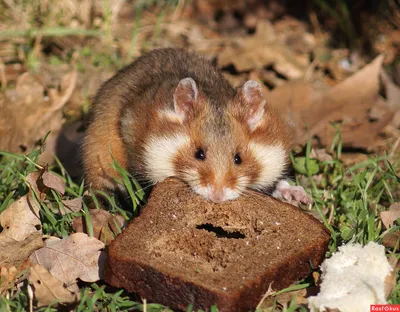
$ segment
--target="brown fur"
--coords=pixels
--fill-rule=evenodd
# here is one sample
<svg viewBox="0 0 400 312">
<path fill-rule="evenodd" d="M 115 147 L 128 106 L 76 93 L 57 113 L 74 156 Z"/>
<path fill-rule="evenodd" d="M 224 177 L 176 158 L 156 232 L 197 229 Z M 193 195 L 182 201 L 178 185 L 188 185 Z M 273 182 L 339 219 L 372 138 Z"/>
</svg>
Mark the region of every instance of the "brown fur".
<svg viewBox="0 0 400 312">
<path fill-rule="evenodd" d="M 234 188 L 240 176 L 247 176 L 251 184 L 256 181 L 262 168 L 247 147 L 250 140 L 264 144 L 280 144 L 288 151 L 290 147 L 290 136 L 289 127 L 266 105 L 262 121 L 253 132 L 245 125 L 250 114 L 240 90 L 236 91 L 223 77 L 220 71 L 199 56 L 175 49 L 160 49 L 143 56 L 127 67 L 123 69 L 101 87 L 91 109 L 91 120 L 83 145 L 83 155 L 86 183 L 97 189 L 113 190 L 117 187 L 113 179 L 118 177 L 116 171 L 110 167 L 111 160 L 110 151 L 119 164 L 140 179 L 148 179 L 146 164 L 144 153 L 148 140 L 153 137 L 167 137 L 175 133 L 187 133 L 190 138 L 190 143 L 175 154 L 173 161 L 175 176 L 180 177 L 190 169 L 195 169 L 199 175 L 199 182 L 203 187 L 211 182 Z M 198 88 L 198 97 L 194 100 L 192 92 L 189 97 L 185 86 L 177 88 L 180 81 L 189 77 L 194 80 Z M 164 113 L 166 111 L 174 111 L 174 92 L 178 102 L 183 103 L 182 112 L 186 117 L 184 121 Z M 198 148 L 204 148 L 207 158 L 202 162 L 193 157 Z M 233 160 L 235 153 L 240 153 L 243 163 L 239 166 L 234 164 Z M 254 91 L 248 96 L 257 100 L 260 95 Z M 216 178 L 221 175 L 220 171 L 224 172 L 222 180 L 217 183 Z"/>
</svg>

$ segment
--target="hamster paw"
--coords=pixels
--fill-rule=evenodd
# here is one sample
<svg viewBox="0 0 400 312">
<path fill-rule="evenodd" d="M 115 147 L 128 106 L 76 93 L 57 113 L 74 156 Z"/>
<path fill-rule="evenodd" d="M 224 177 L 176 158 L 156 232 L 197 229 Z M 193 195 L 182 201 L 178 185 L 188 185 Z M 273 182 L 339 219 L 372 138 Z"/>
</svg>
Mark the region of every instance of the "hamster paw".
<svg viewBox="0 0 400 312">
<path fill-rule="evenodd" d="M 272 195 L 276 198 L 283 200 L 293 205 L 297 206 L 301 203 L 305 204 L 309 204 L 312 203 L 311 197 L 310 199 L 302 186 L 293 186 L 289 184 L 286 180 L 280 180 L 277 184 L 275 190 Z"/>
</svg>

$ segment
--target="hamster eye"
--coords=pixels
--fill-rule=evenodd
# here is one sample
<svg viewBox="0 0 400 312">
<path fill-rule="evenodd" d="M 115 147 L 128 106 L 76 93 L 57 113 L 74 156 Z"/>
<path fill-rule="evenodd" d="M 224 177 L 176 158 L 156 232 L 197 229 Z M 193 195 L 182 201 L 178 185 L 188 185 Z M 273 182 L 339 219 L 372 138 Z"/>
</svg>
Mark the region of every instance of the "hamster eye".
<svg viewBox="0 0 400 312">
<path fill-rule="evenodd" d="M 204 150 L 200 148 L 195 152 L 195 158 L 198 160 L 205 160 L 206 156 Z"/>
<path fill-rule="evenodd" d="M 236 153 L 234 156 L 234 162 L 236 165 L 240 165 L 242 162 L 242 160 L 239 153 Z"/>
</svg>

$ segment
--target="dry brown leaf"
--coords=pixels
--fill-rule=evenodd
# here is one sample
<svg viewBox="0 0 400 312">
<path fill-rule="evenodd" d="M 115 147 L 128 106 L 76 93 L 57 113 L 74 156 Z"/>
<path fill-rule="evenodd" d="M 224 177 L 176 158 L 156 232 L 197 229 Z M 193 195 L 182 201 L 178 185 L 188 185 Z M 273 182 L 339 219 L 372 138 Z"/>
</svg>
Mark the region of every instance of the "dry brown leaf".
<svg viewBox="0 0 400 312">
<path fill-rule="evenodd" d="M 7 267 L 3 266 L 0 266 L 0 296 L 5 291 L 12 287 L 14 284 L 14 282 L 17 278 L 18 274 L 18 269 L 14 266 Z"/>
<path fill-rule="evenodd" d="M 27 180 L 30 189 L 37 195 L 42 199 L 44 199 L 45 196 L 41 194 L 42 192 L 39 188 L 38 181 L 39 177 L 40 179 L 41 171 L 36 171 L 29 173 L 26 177 L 26 182 Z"/>
<path fill-rule="evenodd" d="M 271 286 L 263 297 L 259 304 L 257 306 L 257 311 L 269 311 L 274 305 L 276 300 L 281 306 L 286 307 L 288 306 L 294 296 L 296 296 L 295 302 L 299 305 L 307 303 L 306 295 L 308 290 L 304 289 L 283 293 L 278 295 L 272 291 Z"/>
<path fill-rule="evenodd" d="M 310 122 L 313 106 L 315 107 L 314 103 L 322 103 L 323 94 L 328 90 L 328 86 L 322 84 L 317 86 L 315 86 L 303 80 L 293 80 L 295 81 L 290 81 L 285 84 L 274 89 L 270 92 L 264 94 L 267 100 L 271 105 L 276 110 L 283 116 L 284 116 L 296 126 L 296 131 L 300 131 L 303 135 L 306 124 L 310 124 Z"/>
<path fill-rule="evenodd" d="M 76 198 L 68 200 L 62 200 L 62 204 L 63 203 L 65 208 L 65 212 L 61 211 L 61 215 L 62 214 L 73 212 L 78 212 L 82 209 L 82 205 L 83 201 L 82 197 L 77 197 L 79 198 Z"/>
<path fill-rule="evenodd" d="M 267 97 L 274 107 L 295 124 L 296 128 L 296 142 L 302 144 L 306 141 L 308 136 L 317 136 L 324 146 L 331 142 L 335 134 L 335 130 L 330 123 L 340 121 L 344 124 L 341 126 L 342 142 L 344 146 L 360 147 L 369 148 L 377 139 L 378 135 L 391 120 L 393 116 L 392 112 L 386 111 L 380 120 L 369 121 L 369 112 L 377 101 L 379 94 L 379 76 L 382 66 L 383 56 L 381 55 L 359 71 L 332 88 L 323 91 L 320 87 L 311 85 L 303 81 L 291 82 L 270 92 Z"/>
<path fill-rule="evenodd" d="M 276 297 L 277 301 L 283 306 L 285 306 L 287 307 L 290 303 L 293 297 L 296 296 L 295 302 L 299 305 L 308 303 L 307 302 L 306 296 L 307 294 L 307 290 L 305 289 L 300 289 L 302 290 L 298 290 L 280 294 L 277 296 Z"/>
<path fill-rule="evenodd" d="M 355 164 L 368 160 L 368 155 L 364 153 L 344 153 L 341 155 L 341 159 L 346 167 L 350 167 Z"/>
<path fill-rule="evenodd" d="M 325 161 L 330 161 L 333 159 L 331 155 L 327 153 L 326 149 L 324 148 L 320 149 L 316 149 L 314 147 L 311 151 L 310 156 L 310 158 L 314 158 L 319 160 L 320 161 L 324 162 Z"/>
<path fill-rule="evenodd" d="M 380 215 L 382 222 L 386 229 L 388 229 L 393 226 L 393 224 L 399 217 L 400 219 L 400 203 L 393 203 L 389 208 L 389 210 L 381 212 Z"/>
<path fill-rule="evenodd" d="M 397 275 L 398 271 L 397 266 L 399 262 L 396 256 L 392 254 L 388 259 L 389 262 L 393 270 L 386 278 L 384 284 L 385 297 L 388 298 L 391 293 L 397 284 Z"/>
<path fill-rule="evenodd" d="M 264 306 L 264 309 L 267 305 L 268 307 L 268 303 L 271 297 L 275 295 L 275 293 L 272 289 L 272 283 L 270 283 L 268 288 L 267 291 L 262 298 L 258 304 L 256 308 L 257 311 L 263 309 Z"/>
<path fill-rule="evenodd" d="M 384 235 L 383 240 L 382 238 L 382 243 L 385 247 L 394 248 L 397 246 L 397 250 L 398 249 L 400 241 L 400 231 L 395 231 L 397 232 L 390 232 Z"/>
<path fill-rule="evenodd" d="M 233 39 L 230 45 L 224 48 L 218 56 L 218 66 L 223 67 L 233 64 L 238 72 L 261 68 L 268 66 L 273 65 L 276 70 L 283 75 L 291 79 L 299 78 L 303 76 L 309 64 L 308 59 L 300 59 L 283 44 L 279 41 L 271 24 L 265 20 L 258 22 L 255 35 L 250 37 L 243 37 L 239 39 Z"/>
<path fill-rule="evenodd" d="M 59 194 L 64 195 L 65 191 L 66 184 L 65 184 L 64 180 L 55 174 L 46 170 L 45 169 L 42 173 L 40 178 L 40 182 L 42 182 L 45 187 L 52 189 L 58 192 Z"/>
<path fill-rule="evenodd" d="M 379 94 L 379 75 L 382 65 L 383 55 L 380 55 L 372 62 L 356 73 L 334 87 L 325 93 L 320 104 L 320 108 L 314 106 L 314 117 L 320 117 L 320 120 L 314 119 L 309 123 L 314 125 L 310 129 L 310 136 L 318 135 L 324 145 L 331 143 L 336 131 L 329 123 L 340 120 L 344 123 L 341 127 L 342 139 L 342 144 L 346 146 L 369 148 L 377 139 L 378 135 L 390 122 L 393 116 L 391 112 L 387 111 L 379 121 L 368 122 L 369 111 L 376 104 Z M 307 139 L 307 134 L 304 134 L 303 140 Z"/>
<path fill-rule="evenodd" d="M 49 172 L 47 167 L 40 171 L 36 171 L 28 174 L 26 178 L 32 193 L 32 191 L 42 200 L 44 200 L 49 189 L 52 189 L 58 192 L 59 194 L 64 195 L 66 185 L 63 179 L 55 174 L 51 172 Z"/>
<path fill-rule="evenodd" d="M 34 294 L 37 301 L 37 307 L 46 306 L 57 302 L 62 303 L 72 303 L 77 301 L 79 297 L 79 293 L 75 293 L 70 291 L 64 287 L 62 282 L 55 277 L 50 274 L 45 268 L 38 264 L 33 264 L 31 268 L 31 273 L 29 278 L 29 282 L 33 285 L 34 289 Z"/>
<path fill-rule="evenodd" d="M 41 231 L 38 231 L 31 234 L 23 240 L 19 241 L 0 233 L 0 269 L 3 279 L 0 279 L 0 294 L 10 288 L 14 286 L 15 279 L 18 277 L 22 279 L 26 273 L 25 271 L 28 267 L 30 263 L 28 257 L 36 250 L 43 246 L 42 235 Z"/>
<path fill-rule="evenodd" d="M 50 131 L 52 131 L 48 138 L 46 148 L 40 159 L 45 162 L 53 159 L 55 142 L 62 125 L 62 108 L 71 95 L 76 83 L 76 72 L 72 72 L 65 75 L 62 81 L 60 91 L 57 89 L 46 89 L 48 95 L 45 94 L 45 88 L 39 77 L 29 73 L 25 73 L 18 77 L 15 89 L 9 90 L 5 93 L 0 93 L 0 126 L 0 150 L 7 150 L 13 152 L 20 152 L 22 146 L 28 149 L 32 147 Z"/>
<path fill-rule="evenodd" d="M 0 235 L 0 250 L 3 250 L 0 254 L 0 265 L 5 266 L 18 266 L 36 250 L 43 246 L 42 236 L 42 232 L 36 232 L 31 234 L 23 240 L 19 241 L 9 237 Z"/>
<path fill-rule="evenodd" d="M 4 230 L 0 233 L 0 237 L 6 237 L 11 238 L 17 241 L 22 241 L 24 240 L 33 233 L 41 232 L 41 224 L 39 214 L 39 207 L 37 206 L 30 193 L 20 198 L 16 201 L 11 204 L 7 209 L 0 214 L 0 224 L 3 229 Z"/>
<path fill-rule="evenodd" d="M 126 224 L 126 220 L 120 215 L 115 216 L 111 214 L 107 211 L 102 209 L 90 209 L 89 212 L 93 229 L 94 235 L 96 238 L 103 242 L 108 246 L 114 238 L 119 234 Z M 73 223 L 73 229 L 77 232 L 82 232 L 87 233 L 86 225 L 84 217 L 80 217 L 75 219 Z"/>
<path fill-rule="evenodd" d="M 68 286 L 76 283 L 76 281 L 79 277 L 82 281 L 90 282 L 94 282 L 100 279 L 100 275 L 102 274 L 105 257 L 105 252 L 100 250 L 104 248 L 104 244 L 100 241 L 83 233 L 75 233 L 64 239 L 53 237 L 45 241 L 45 246 L 32 254 L 30 258 L 31 262 L 40 264 L 54 276 Z"/>
</svg>

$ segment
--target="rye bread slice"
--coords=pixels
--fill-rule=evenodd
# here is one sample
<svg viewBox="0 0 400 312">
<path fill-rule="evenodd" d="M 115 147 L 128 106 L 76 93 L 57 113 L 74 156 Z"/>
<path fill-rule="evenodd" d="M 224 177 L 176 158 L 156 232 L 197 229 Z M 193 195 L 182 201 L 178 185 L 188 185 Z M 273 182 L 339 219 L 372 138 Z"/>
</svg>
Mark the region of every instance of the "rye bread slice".
<svg viewBox="0 0 400 312">
<path fill-rule="evenodd" d="M 323 261 L 329 238 L 328 232 L 320 222 L 293 206 L 270 197 L 253 192 L 234 201 L 216 204 L 207 201 L 193 192 L 180 181 L 170 179 L 155 187 L 142 214 L 131 222 L 121 235 L 113 241 L 108 250 L 108 259 L 105 272 L 105 280 L 110 284 L 139 294 L 149 302 L 161 303 L 172 308 L 185 310 L 189 304 L 193 304 L 195 309 L 207 310 L 216 303 L 220 312 L 248 311 L 254 309 L 272 282 L 272 290 L 279 290 L 307 276 Z"/>
</svg>

